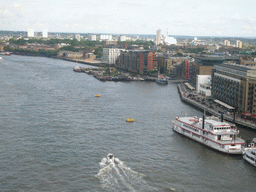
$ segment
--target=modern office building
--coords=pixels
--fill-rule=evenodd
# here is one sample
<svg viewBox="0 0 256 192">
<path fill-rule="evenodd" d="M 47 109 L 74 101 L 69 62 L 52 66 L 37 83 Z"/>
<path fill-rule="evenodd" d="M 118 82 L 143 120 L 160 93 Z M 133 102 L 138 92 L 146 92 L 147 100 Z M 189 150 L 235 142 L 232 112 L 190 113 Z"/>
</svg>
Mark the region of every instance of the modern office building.
<svg viewBox="0 0 256 192">
<path fill-rule="evenodd" d="M 191 62 L 190 75 L 190 84 L 191 82 L 192 86 L 196 86 L 197 75 L 211 75 L 212 73 L 212 69 L 213 69 L 215 65 L 219 65 L 225 62 L 239 62 L 239 58 L 238 57 L 228 56 L 209 55 L 208 55 L 205 55 L 196 57 L 194 62 Z"/>
<path fill-rule="evenodd" d="M 216 65 L 214 68 L 212 75 L 212 96 L 217 99 L 233 107 L 238 109 L 239 112 L 244 113 L 244 112 L 256 115 L 256 67 L 249 67 L 241 65 L 235 64 L 228 64 L 224 63 L 226 64 Z"/>
<path fill-rule="evenodd" d="M 207 56 L 202 56 L 196 57 L 194 62 L 191 62 L 190 71 L 190 82 L 192 86 L 196 86 L 197 78 L 198 75 L 211 75 L 212 71 L 212 70 L 214 67 L 214 65 L 218 65 L 223 63 L 224 62 L 224 58 L 223 57 L 215 56 L 209 56 L 205 55 Z"/>
<path fill-rule="evenodd" d="M 110 64 L 115 64 L 117 59 L 120 54 L 121 51 L 123 51 L 123 49 L 115 48 L 103 48 L 103 54 L 102 59 L 103 63 Z"/>
</svg>

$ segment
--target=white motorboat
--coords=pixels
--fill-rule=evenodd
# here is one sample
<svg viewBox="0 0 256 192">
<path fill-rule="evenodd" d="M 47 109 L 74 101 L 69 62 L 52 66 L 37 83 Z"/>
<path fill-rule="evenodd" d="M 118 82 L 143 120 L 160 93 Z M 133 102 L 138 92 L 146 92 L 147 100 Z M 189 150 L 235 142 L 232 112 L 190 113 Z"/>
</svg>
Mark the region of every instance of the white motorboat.
<svg viewBox="0 0 256 192">
<path fill-rule="evenodd" d="M 108 161 L 113 162 L 114 162 L 114 158 L 113 154 L 109 153 L 107 156 Z"/>
<path fill-rule="evenodd" d="M 203 117 L 204 118 L 190 117 L 178 117 L 173 121 L 173 129 L 174 131 L 192 139 L 201 143 L 209 147 L 224 153 L 229 154 L 242 154 L 242 147 L 246 142 L 242 139 L 237 137 L 239 132 L 234 124 L 229 124 L 231 123 L 224 122 L 218 118 L 214 117 Z"/>
<path fill-rule="evenodd" d="M 256 139 L 255 137 L 252 141 L 252 143 L 242 149 L 243 154 L 243 158 L 248 162 L 253 165 L 256 166 Z"/>
</svg>

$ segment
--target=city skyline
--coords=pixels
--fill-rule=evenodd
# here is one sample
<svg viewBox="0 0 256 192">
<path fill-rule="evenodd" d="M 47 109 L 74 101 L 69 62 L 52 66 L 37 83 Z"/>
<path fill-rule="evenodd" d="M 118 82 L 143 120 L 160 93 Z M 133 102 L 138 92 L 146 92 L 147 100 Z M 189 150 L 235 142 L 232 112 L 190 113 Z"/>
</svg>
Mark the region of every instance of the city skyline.
<svg viewBox="0 0 256 192">
<path fill-rule="evenodd" d="M 123 0 L 117 1 L 116 0 L 110 1 L 101 0 L 89 1 L 83 1 L 77 0 L 75 4 L 68 1 L 59 0 L 46 2 L 41 1 L 19 0 L 3 0 L 0 10 L 0 30 L 25 31 L 29 29 L 36 31 L 60 32 L 75 33 L 107 33 L 111 34 L 115 33 L 120 34 L 156 34 L 156 29 L 161 29 L 164 35 L 168 27 L 170 35 L 199 36 L 219 36 L 242 37 L 256 37 L 256 15 L 254 12 L 256 1 L 247 0 L 243 1 L 239 0 L 232 1 L 228 0 L 224 2 L 219 0 L 213 1 L 215 2 L 198 0 L 197 1 L 177 0 L 170 1 L 166 0 L 157 1 L 151 0 L 143 0 L 139 2 L 132 0 L 127 1 Z"/>
</svg>

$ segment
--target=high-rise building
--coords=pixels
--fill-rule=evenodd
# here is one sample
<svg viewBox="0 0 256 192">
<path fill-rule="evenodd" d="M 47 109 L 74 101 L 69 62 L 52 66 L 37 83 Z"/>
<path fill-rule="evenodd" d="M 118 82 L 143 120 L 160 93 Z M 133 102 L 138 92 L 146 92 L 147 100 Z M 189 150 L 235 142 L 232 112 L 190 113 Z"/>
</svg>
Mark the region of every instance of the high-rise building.
<svg viewBox="0 0 256 192">
<path fill-rule="evenodd" d="M 89 38 L 90 41 L 96 41 L 96 35 L 90 35 Z"/>
<path fill-rule="evenodd" d="M 161 42 L 161 29 L 158 29 L 156 32 L 156 45 L 159 45 Z"/>
<path fill-rule="evenodd" d="M 30 28 L 31 29 L 28 29 L 27 33 L 27 37 L 34 37 L 34 29 Z"/>
<path fill-rule="evenodd" d="M 76 38 L 79 42 L 81 37 L 80 34 L 75 34 L 75 40 Z"/>
<path fill-rule="evenodd" d="M 238 48 L 242 48 L 242 41 L 238 40 L 236 42 L 236 47 Z"/>
<path fill-rule="evenodd" d="M 48 30 L 46 28 L 44 31 L 43 29 L 42 36 L 43 38 L 47 38 L 48 36 Z"/>
<path fill-rule="evenodd" d="M 230 41 L 229 40 L 225 40 L 223 44 L 225 46 L 230 46 Z"/>
</svg>

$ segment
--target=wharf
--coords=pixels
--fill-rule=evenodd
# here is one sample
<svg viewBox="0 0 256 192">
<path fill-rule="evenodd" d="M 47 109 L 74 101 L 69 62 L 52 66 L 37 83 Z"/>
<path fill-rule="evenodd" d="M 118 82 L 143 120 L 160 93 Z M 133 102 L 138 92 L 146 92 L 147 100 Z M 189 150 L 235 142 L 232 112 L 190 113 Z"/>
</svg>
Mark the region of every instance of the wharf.
<svg viewBox="0 0 256 192">
<path fill-rule="evenodd" d="M 189 104 L 209 114 L 216 116 L 221 116 L 221 114 L 218 110 L 209 108 L 210 107 L 206 104 L 202 104 L 202 103 L 198 101 L 188 97 L 188 94 L 186 88 L 183 84 L 178 84 L 177 88 L 180 95 L 181 100 L 184 102 Z M 243 119 L 239 117 L 236 116 L 235 119 L 235 123 L 234 120 L 233 115 L 224 114 L 223 117 L 225 120 L 236 124 L 237 125 L 247 127 L 256 130 L 256 123 L 249 120 Z"/>
<path fill-rule="evenodd" d="M 186 80 L 179 80 L 171 79 L 173 80 L 168 80 L 169 83 L 184 83 L 189 81 Z"/>
<path fill-rule="evenodd" d="M 99 67 L 114 67 L 114 65 L 110 64 L 105 64 L 100 61 L 94 60 L 79 59 L 69 58 L 65 58 L 55 57 L 55 58 L 64 60 L 69 61 L 75 62 L 77 63 L 89 65 Z"/>
</svg>

